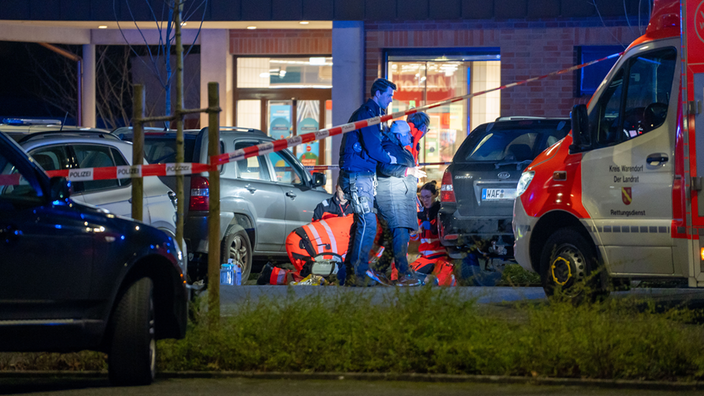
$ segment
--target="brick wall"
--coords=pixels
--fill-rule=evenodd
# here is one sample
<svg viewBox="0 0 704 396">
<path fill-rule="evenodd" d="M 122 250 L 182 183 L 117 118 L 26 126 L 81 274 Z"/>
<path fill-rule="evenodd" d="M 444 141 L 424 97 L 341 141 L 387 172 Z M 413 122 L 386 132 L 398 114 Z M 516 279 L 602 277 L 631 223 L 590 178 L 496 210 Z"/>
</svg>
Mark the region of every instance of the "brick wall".
<svg viewBox="0 0 704 396">
<path fill-rule="evenodd" d="M 230 30 L 230 53 L 234 55 L 265 55 L 269 54 L 286 55 L 312 55 L 316 54 L 327 55 L 332 54 L 332 31 L 319 29 L 312 30 L 292 29 L 257 29 L 255 30 Z"/>
<path fill-rule="evenodd" d="M 491 22 L 476 21 L 472 22 L 369 22 L 365 23 L 366 59 L 365 73 L 366 87 L 364 92 L 368 92 L 374 79 L 382 76 L 383 49 L 409 48 L 499 47 L 501 56 L 501 75 L 502 85 L 570 67 L 575 64 L 575 46 L 588 45 L 627 45 L 639 35 L 639 26 L 627 27 L 625 19 L 582 19 L 577 20 L 559 19 L 528 21 L 524 20 Z M 501 94 L 501 115 L 567 116 L 574 104 L 587 102 L 589 97 L 575 98 L 574 93 L 574 73 L 566 74 L 504 90 Z"/>
</svg>

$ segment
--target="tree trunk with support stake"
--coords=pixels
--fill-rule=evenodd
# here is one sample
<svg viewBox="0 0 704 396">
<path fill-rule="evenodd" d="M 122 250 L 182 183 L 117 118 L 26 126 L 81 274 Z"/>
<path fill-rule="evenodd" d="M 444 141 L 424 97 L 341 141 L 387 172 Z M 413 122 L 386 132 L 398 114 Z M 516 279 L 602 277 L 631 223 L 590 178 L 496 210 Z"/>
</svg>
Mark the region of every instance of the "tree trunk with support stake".
<svg viewBox="0 0 704 396">
<path fill-rule="evenodd" d="M 220 261 L 220 191 L 219 168 L 212 165 L 209 174 L 209 207 L 208 224 L 209 240 L 208 267 L 208 310 L 211 328 L 218 326 L 220 315 L 220 285 L 219 281 Z M 208 154 L 209 158 L 219 154 L 219 103 L 218 84 L 214 82 L 208 82 L 208 109 L 209 117 Z"/>
<path fill-rule="evenodd" d="M 133 131 L 133 165 L 142 165 L 143 161 L 144 135 L 143 130 L 144 107 L 145 97 L 143 85 L 137 84 L 134 88 Z M 143 178 L 139 177 L 132 180 L 132 218 L 139 221 L 143 221 Z"/>
</svg>

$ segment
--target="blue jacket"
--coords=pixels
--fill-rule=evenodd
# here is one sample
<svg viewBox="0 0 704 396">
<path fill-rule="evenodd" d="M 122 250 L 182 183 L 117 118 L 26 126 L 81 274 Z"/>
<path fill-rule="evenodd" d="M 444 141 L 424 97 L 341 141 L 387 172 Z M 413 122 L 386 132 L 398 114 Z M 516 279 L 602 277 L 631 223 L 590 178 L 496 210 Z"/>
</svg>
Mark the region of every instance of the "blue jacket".
<svg viewBox="0 0 704 396">
<path fill-rule="evenodd" d="M 382 138 L 383 124 L 363 128 L 344 134 L 340 148 L 340 169 L 350 172 L 367 172 L 372 173 L 376 172 L 377 163 L 390 163 L 390 159 L 388 153 L 383 150 L 381 144 Z M 385 115 L 384 110 L 380 108 L 378 104 L 370 99 L 353 113 L 348 122 L 354 122 L 379 116 Z"/>
</svg>

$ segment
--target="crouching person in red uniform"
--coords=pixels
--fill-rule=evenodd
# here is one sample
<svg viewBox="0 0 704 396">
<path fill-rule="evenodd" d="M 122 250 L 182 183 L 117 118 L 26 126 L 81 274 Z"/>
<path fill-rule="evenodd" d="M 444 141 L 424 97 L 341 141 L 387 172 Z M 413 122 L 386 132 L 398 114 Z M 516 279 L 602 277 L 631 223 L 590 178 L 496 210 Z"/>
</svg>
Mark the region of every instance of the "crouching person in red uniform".
<svg viewBox="0 0 704 396">
<path fill-rule="evenodd" d="M 420 276 L 425 275 L 427 284 L 431 274 L 438 286 L 456 286 L 456 280 L 454 274 L 454 266 L 451 260 L 447 255 L 445 248 L 441 244 L 438 236 L 437 215 L 440 208 L 440 203 L 437 199 L 438 195 L 438 190 L 435 180 L 425 184 L 421 189 L 420 198 L 423 208 L 418 214 L 418 219 L 420 224 L 420 228 L 414 237 L 420 238 L 419 252 L 421 256 L 411 264 L 411 268 Z"/>
<path fill-rule="evenodd" d="M 286 285 L 292 282 L 298 282 L 310 274 L 314 256 L 324 253 L 335 253 L 344 259 L 349 242 L 351 226 L 353 222 L 352 207 L 349 201 L 344 198 L 344 194 L 338 183 L 334 196 L 321 202 L 315 209 L 312 222 L 296 229 L 288 235 L 285 243 L 288 256 L 294 269 L 287 269 L 273 266 L 267 262 L 258 279 L 256 284 Z"/>
</svg>

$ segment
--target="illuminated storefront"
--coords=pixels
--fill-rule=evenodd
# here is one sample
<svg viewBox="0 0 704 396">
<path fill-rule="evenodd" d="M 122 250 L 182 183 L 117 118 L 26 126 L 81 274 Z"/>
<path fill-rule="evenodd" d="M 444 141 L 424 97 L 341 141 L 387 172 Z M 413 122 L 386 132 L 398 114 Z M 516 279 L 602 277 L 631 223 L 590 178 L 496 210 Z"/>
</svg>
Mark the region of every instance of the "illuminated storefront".
<svg viewBox="0 0 704 396">
<path fill-rule="evenodd" d="M 433 103 L 474 92 L 481 91 L 501 85 L 500 56 L 497 51 L 483 49 L 481 53 L 473 53 L 468 50 L 464 55 L 455 52 L 433 50 L 423 51 L 415 50 L 409 54 L 398 51 L 387 51 L 386 74 L 398 87 L 390 111 L 400 111 Z M 439 180 L 446 166 L 441 164 L 449 162 L 469 132 L 481 123 L 492 121 L 500 115 L 500 93 L 496 92 L 426 111 L 430 117 L 429 131 L 421 142 L 420 162 L 434 164 L 426 166 L 429 180 Z"/>
</svg>

